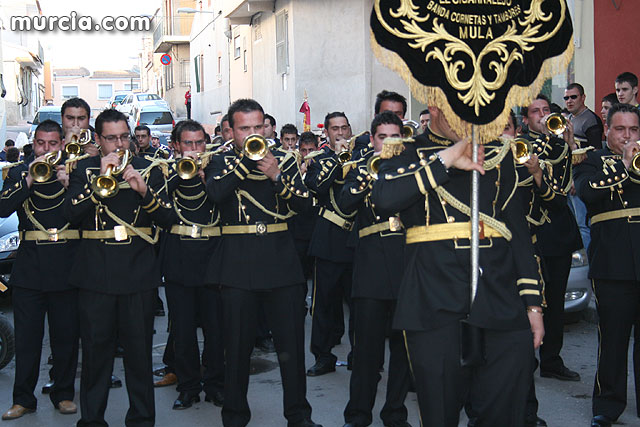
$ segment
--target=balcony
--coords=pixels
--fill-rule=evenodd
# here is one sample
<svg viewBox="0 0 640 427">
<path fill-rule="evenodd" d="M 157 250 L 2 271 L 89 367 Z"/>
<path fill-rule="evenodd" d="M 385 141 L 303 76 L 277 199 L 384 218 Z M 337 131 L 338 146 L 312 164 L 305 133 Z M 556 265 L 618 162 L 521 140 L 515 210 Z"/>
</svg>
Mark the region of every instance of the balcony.
<svg viewBox="0 0 640 427">
<path fill-rule="evenodd" d="M 160 17 L 154 20 L 156 24 L 153 34 L 153 49 L 154 53 L 168 53 L 173 45 L 184 44 L 189 44 L 190 40 L 190 34 L 193 16 L 176 16 L 174 17 Z"/>
<path fill-rule="evenodd" d="M 269 1 L 259 0 L 225 0 L 223 8 L 223 15 L 229 19 L 231 25 L 247 25 L 251 23 L 251 17 L 260 12 L 269 12 L 274 10 L 275 4 L 274 0 Z"/>
</svg>

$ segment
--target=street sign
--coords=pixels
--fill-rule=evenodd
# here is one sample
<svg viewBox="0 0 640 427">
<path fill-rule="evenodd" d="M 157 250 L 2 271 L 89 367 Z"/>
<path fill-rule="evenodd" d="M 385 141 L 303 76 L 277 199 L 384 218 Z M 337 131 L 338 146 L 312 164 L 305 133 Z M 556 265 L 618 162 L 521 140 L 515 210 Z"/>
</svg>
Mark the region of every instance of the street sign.
<svg viewBox="0 0 640 427">
<path fill-rule="evenodd" d="M 171 62 L 171 56 L 168 54 L 163 54 L 160 59 L 162 64 L 165 65 L 169 65 Z"/>
</svg>

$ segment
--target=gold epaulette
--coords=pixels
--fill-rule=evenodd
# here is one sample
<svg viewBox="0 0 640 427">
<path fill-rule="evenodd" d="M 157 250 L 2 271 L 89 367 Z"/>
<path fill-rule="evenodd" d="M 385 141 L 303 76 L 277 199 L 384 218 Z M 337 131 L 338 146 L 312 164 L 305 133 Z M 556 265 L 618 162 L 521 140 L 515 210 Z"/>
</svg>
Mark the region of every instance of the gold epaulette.
<svg viewBox="0 0 640 427">
<path fill-rule="evenodd" d="M 16 166 L 24 163 L 23 161 L 20 161 L 16 162 L 10 163 L 2 167 L 2 177 L 4 181 L 7 177 L 10 169 Z"/>
<path fill-rule="evenodd" d="M 402 153 L 405 149 L 404 144 L 414 142 L 414 138 L 398 138 L 390 137 L 384 139 L 383 144 L 382 150 L 380 155 L 381 159 L 389 159 Z"/>
<path fill-rule="evenodd" d="M 587 152 L 591 150 L 595 150 L 596 149 L 592 146 L 587 146 L 589 147 L 581 148 L 572 151 L 572 165 L 577 165 L 583 162 L 587 157 Z"/>
<path fill-rule="evenodd" d="M 326 153 L 322 150 L 318 150 L 310 153 L 304 157 L 304 160 L 308 160 L 318 156 L 321 155 L 325 154 Z"/>
</svg>

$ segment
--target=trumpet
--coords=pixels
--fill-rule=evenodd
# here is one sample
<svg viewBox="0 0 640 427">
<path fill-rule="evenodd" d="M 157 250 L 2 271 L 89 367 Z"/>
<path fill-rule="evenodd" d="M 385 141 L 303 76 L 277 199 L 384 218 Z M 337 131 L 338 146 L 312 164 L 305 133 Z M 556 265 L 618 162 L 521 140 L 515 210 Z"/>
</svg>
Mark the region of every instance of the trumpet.
<svg viewBox="0 0 640 427">
<path fill-rule="evenodd" d="M 194 159 L 190 157 L 184 157 L 177 160 L 176 165 L 176 170 L 179 177 L 184 180 L 189 180 L 196 176 L 200 168 L 204 167 L 203 157 L 202 153 L 198 153 L 197 157 Z"/>
<path fill-rule="evenodd" d="M 533 153 L 533 147 L 530 141 L 524 138 L 515 138 L 512 143 L 515 145 L 515 154 L 514 156 L 517 164 L 523 164 L 527 162 L 530 158 Z"/>
<path fill-rule="evenodd" d="M 373 155 L 367 162 L 366 168 L 368 174 L 375 180 L 379 179 L 378 178 L 378 174 L 379 170 L 380 162 L 381 159 L 379 155 Z"/>
<path fill-rule="evenodd" d="M 253 134 L 246 137 L 243 142 L 243 153 L 250 159 L 256 161 L 262 160 L 269 152 L 271 148 L 275 145 L 275 141 L 268 139 L 261 135 L 257 134 Z"/>
<path fill-rule="evenodd" d="M 70 140 L 65 146 L 65 151 L 69 157 L 70 160 L 81 155 L 83 152 L 86 145 L 91 142 L 91 135 L 89 129 L 82 129 L 79 134 L 73 134 L 70 139 Z"/>
<path fill-rule="evenodd" d="M 29 169 L 29 173 L 35 182 L 42 183 L 46 182 L 53 176 L 56 165 L 61 161 L 62 157 L 62 151 L 55 151 L 47 153 L 44 157 L 44 160 L 35 162 L 32 163 Z"/>
<path fill-rule="evenodd" d="M 420 127 L 419 123 L 416 122 L 412 120 L 404 120 L 403 123 L 402 132 L 403 138 L 412 138 L 418 134 Z"/>
<path fill-rule="evenodd" d="M 640 176 L 640 152 L 637 152 L 631 160 L 629 170 L 635 174 Z M 640 141 L 636 141 L 635 143 L 639 145 L 640 145 Z"/>
<path fill-rule="evenodd" d="M 92 184 L 93 191 L 103 198 L 109 198 L 115 196 L 119 190 L 118 182 L 114 176 L 118 175 L 122 173 L 131 160 L 131 151 L 127 149 L 118 149 L 114 152 L 120 157 L 120 166 L 109 165 L 105 173 L 94 178 Z"/>
<path fill-rule="evenodd" d="M 560 137 L 566 129 L 567 125 L 567 120 L 562 114 L 556 113 L 552 113 L 546 117 L 545 121 L 545 125 L 549 132 L 556 136 Z"/>
<path fill-rule="evenodd" d="M 352 157 L 352 154 L 350 149 L 349 148 L 345 148 L 339 152 L 337 156 L 340 163 L 344 164 L 350 161 Z"/>
</svg>

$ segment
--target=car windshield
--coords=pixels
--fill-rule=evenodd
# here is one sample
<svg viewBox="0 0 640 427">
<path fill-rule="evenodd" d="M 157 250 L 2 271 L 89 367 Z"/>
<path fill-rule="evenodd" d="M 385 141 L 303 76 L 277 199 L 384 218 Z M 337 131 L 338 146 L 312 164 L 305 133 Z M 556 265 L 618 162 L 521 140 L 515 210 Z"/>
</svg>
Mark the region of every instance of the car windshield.
<svg viewBox="0 0 640 427">
<path fill-rule="evenodd" d="M 147 101 L 160 100 L 161 98 L 156 94 L 139 94 L 141 95 L 137 95 L 138 102 L 139 101 Z"/>
<path fill-rule="evenodd" d="M 51 120 L 55 121 L 59 124 L 61 124 L 61 112 L 59 111 L 39 111 L 35 116 L 33 122 L 33 124 L 38 124 L 46 120 Z"/>
<path fill-rule="evenodd" d="M 126 97 L 128 95 L 124 94 L 126 95 L 116 95 L 113 102 L 118 104 L 122 102 Z"/>
<path fill-rule="evenodd" d="M 140 116 L 140 125 L 163 125 L 172 124 L 173 118 L 170 112 L 143 112 Z"/>
</svg>

